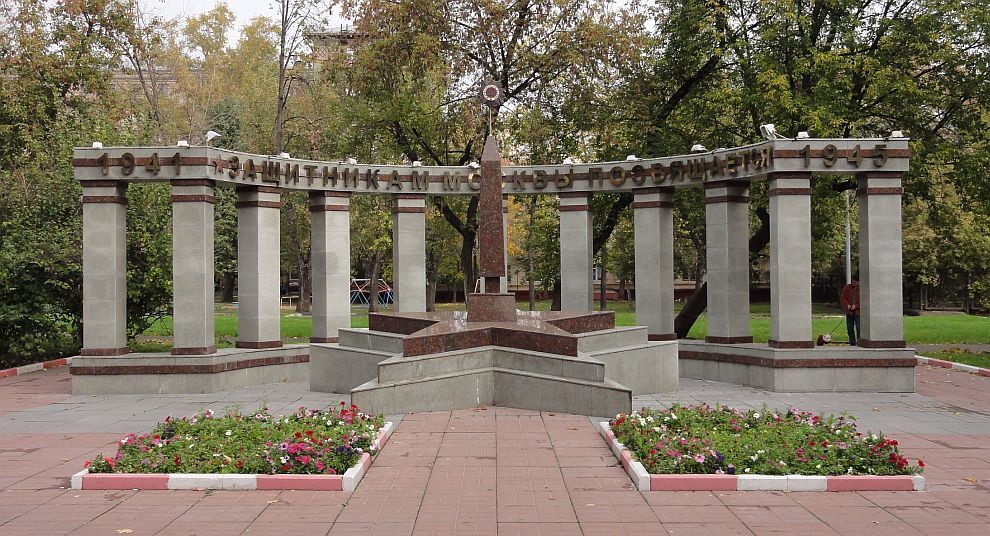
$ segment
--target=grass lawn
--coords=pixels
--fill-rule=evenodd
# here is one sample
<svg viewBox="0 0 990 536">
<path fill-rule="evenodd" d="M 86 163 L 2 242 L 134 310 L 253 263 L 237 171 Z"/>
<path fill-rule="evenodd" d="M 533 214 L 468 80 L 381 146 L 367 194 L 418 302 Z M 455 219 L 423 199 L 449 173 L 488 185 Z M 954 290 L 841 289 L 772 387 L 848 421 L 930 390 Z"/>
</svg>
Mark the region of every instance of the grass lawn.
<svg viewBox="0 0 990 536">
<path fill-rule="evenodd" d="M 973 352 L 965 349 L 957 348 L 949 348 L 943 351 L 931 352 L 925 352 L 925 357 L 950 361 L 985 368 L 990 368 L 990 352 Z"/>
<path fill-rule="evenodd" d="M 944 344 L 985 343 L 990 342 L 990 318 L 959 314 L 904 317 L 905 340 L 909 344 Z M 844 317 L 836 306 L 814 304 L 812 314 L 812 327 L 813 337 L 831 332 L 833 342 L 840 343 L 847 341 Z M 158 339 L 172 334 L 172 317 L 167 317 L 146 329 L 140 342 L 131 342 L 131 350 L 148 352 L 165 351 L 171 346 L 169 339 Z M 228 304 L 218 304 L 216 308 L 215 326 L 218 348 L 233 347 L 237 333 L 237 308 Z M 291 308 L 282 308 L 281 335 L 287 343 L 306 343 L 311 332 L 311 317 L 296 315 Z M 751 332 L 756 342 L 767 342 L 770 332 L 770 304 L 757 303 L 751 306 Z M 635 305 L 631 302 L 609 302 L 608 309 L 615 312 L 616 324 L 620 326 L 635 325 Z M 352 307 L 351 327 L 365 328 L 369 325 L 366 307 Z M 687 335 L 692 339 L 703 339 L 706 332 L 706 317 L 703 313 Z M 451 304 L 438 304 L 438 310 L 464 310 L 464 303 Z M 551 303 L 546 300 L 537 302 L 537 310 L 549 310 Z M 959 357 L 990 360 L 986 353 Z M 526 302 L 520 302 L 516 305 L 522 309 L 528 308 Z M 677 303 L 674 310 L 680 311 L 682 304 Z"/>
</svg>

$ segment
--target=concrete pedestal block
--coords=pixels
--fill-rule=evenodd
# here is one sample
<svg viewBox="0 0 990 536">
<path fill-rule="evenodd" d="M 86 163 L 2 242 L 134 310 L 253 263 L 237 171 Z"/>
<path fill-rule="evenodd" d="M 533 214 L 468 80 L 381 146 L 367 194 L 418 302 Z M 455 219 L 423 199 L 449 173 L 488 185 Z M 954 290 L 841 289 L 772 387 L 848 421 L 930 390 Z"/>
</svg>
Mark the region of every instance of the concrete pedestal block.
<svg viewBox="0 0 990 536">
<path fill-rule="evenodd" d="M 817 347 L 809 349 L 784 349 L 755 344 L 742 344 L 728 345 L 682 340 L 680 346 L 681 377 L 746 385 L 777 392 L 915 392 L 914 366 L 916 361 L 913 349 L 870 349 L 854 347 Z"/>
<path fill-rule="evenodd" d="M 474 293 L 469 296 L 467 304 L 468 322 L 515 322 L 517 315 L 514 294 Z"/>
<path fill-rule="evenodd" d="M 274 383 L 304 381 L 309 378 L 309 348 L 304 345 L 290 345 L 275 349 L 263 350 L 239 349 L 219 349 L 216 353 L 205 356 L 173 356 L 168 353 L 136 353 L 113 358 L 81 356 L 73 359 L 70 370 L 74 395 L 155 394 L 198 394 L 225 391 L 247 386 Z"/>
<path fill-rule="evenodd" d="M 634 395 L 676 392 L 679 382 L 678 341 L 655 342 L 588 353 L 588 357 L 601 361 L 605 366 L 606 378 L 630 389 Z"/>
<path fill-rule="evenodd" d="M 395 355 L 391 353 L 367 349 L 348 347 L 342 347 L 337 344 L 317 344 L 313 343 L 310 350 L 310 390 L 318 392 L 347 393 L 356 387 L 376 377 L 378 372 L 378 364 Z"/>
</svg>

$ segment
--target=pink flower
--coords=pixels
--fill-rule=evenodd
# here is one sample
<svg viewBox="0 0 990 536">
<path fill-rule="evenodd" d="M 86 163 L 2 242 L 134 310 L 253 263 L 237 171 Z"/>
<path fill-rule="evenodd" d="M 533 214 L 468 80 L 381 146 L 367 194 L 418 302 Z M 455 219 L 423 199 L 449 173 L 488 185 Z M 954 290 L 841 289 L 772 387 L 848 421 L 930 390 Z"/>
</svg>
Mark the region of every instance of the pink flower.
<svg viewBox="0 0 990 536">
<path fill-rule="evenodd" d="M 321 461 L 317 461 L 315 465 L 317 470 L 322 472 L 326 467 L 326 465 Z"/>
<path fill-rule="evenodd" d="M 296 460 L 305 465 L 309 463 L 311 461 L 311 457 L 307 455 L 303 455 L 296 457 Z"/>
<path fill-rule="evenodd" d="M 844 442 L 839 442 L 837 445 L 839 449 L 845 450 L 847 447 L 846 443 Z"/>
<path fill-rule="evenodd" d="M 695 455 L 694 460 L 698 463 L 702 463 L 705 461 L 705 457 L 704 455 L 699 453 L 700 454 Z"/>
</svg>

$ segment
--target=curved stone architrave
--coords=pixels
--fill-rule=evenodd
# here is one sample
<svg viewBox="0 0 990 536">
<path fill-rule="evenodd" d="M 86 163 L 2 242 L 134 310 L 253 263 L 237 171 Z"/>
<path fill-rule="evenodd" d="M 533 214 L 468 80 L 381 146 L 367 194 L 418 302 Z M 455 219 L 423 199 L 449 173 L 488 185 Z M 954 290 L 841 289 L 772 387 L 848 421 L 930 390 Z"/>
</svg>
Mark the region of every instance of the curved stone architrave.
<svg viewBox="0 0 990 536">
<path fill-rule="evenodd" d="M 732 148 L 678 156 L 564 165 L 502 166 L 504 194 L 556 194 L 570 192 L 613 192 L 655 187 L 698 187 L 708 182 L 731 180 L 761 180 L 770 173 L 797 172 L 844 175 L 881 172 L 902 173 L 908 170 L 910 154 L 907 138 L 853 138 L 847 139 L 780 139 Z M 101 149 L 77 148 L 74 153 L 75 178 L 82 182 L 111 180 L 129 182 L 161 181 L 199 177 L 234 186 L 275 186 L 291 190 L 342 191 L 363 194 L 477 195 L 480 191 L 480 173 L 472 166 L 421 166 L 336 162 L 283 158 L 231 151 L 210 147 L 114 147 Z"/>
</svg>

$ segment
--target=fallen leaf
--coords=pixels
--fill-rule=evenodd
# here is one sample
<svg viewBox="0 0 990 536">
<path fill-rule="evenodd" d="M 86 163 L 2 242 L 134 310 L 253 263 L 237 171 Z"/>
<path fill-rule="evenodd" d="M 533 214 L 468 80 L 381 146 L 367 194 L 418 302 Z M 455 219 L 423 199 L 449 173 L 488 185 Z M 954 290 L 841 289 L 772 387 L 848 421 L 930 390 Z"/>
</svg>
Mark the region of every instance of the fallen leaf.
<svg viewBox="0 0 990 536">
<path fill-rule="evenodd" d="M 968 477 L 966 478 L 963 479 L 963 480 L 974 484 L 978 483 L 978 480 L 976 478 Z"/>
<path fill-rule="evenodd" d="M 120 534 L 130 534 L 134 532 L 133 529 L 125 528 L 121 529 L 117 529 L 116 532 Z"/>
<path fill-rule="evenodd" d="M 587 507 L 594 507 L 597 505 L 593 503 L 588 503 L 584 505 Z"/>
<path fill-rule="evenodd" d="M 278 499 L 273 499 L 275 500 L 271 500 L 267 501 L 267 504 L 274 504 L 280 502 Z"/>
<path fill-rule="evenodd" d="M 881 411 L 879 407 L 873 407 L 872 410 L 873 411 L 877 412 Z"/>
<path fill-rule="evenodd" d="M 548 415 L 551 416 L 555 416 L 555 413 L 553 412 L 549 412 Z"/>
</svg>

